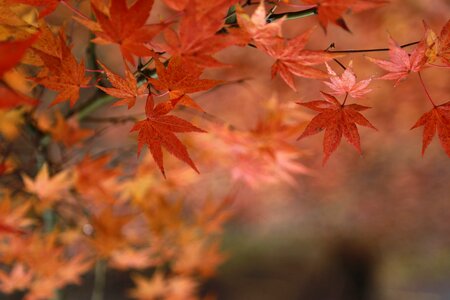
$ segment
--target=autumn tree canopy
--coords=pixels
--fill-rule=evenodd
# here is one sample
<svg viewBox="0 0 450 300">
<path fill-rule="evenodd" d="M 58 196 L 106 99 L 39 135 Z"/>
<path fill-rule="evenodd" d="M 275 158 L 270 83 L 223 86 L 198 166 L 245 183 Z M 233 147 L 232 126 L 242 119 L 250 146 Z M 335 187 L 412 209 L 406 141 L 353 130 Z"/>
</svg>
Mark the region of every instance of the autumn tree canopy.
<svg viewBox="0 0 450 300">
<path fill-rule="evenodd" d="M 231 182 L 251 187 L 282 182 L 294 185 L 297 175 L 311 173 L 312 168 L 299 159 L 305 154 L 298 149 L 307 137 L 323 133 L 323 165 L 327 164 L 341 143 L 342 137 L 361 154 L 365 152 L 364 140 L 367 135 L 386 135 L 366 113 L 379 109 L 363 103 L 377 87 L 375 82 L 387 80 L 395 87 L 414 80 L 423 89 L 423 101 L 429 102 L 429 109 L 411 123 L 411 129 L 423 129 L 422 156 L 434 139 L 450 158 L 450 100 L 434 98 L 422 73 L 450 68 L 450 20 L 432 29 L 425 20 L 421 26 L 410 30 L 417 32 L 417 39 L 401 44 L 386 32 L 383 48 L 346 49 L 344 45 L 327 45 L 321 49 L 308 46 L 315 36 L 337 30 L 352 33 L 347 17 L 391 5 L 386 0 L 303 0 L 299 1 L 177 0 L 109 0 L 72 1 L 60 0 L 0 0 L 0 240 L 0 292 L 10 295 L 19 293 L 29 300 L 52 299 L 69 284 L 81 284 L 81 275 L 94 270 L 97 282 L 106 268 L 135 271 L 132 278 L 136 286 L 127 295 L 134 299 L 198 299 L 201 283 L 213 276 L 226 257 L 220 248 L 223 225 L 232 216 L 231 209 L 237 184 L 219 197 L 206 196 L 194 204 L 185 202 L 183 188 L 205 176 L 204 171 L 213 166 L 224 172 Z M 271 67 L 260 71 L 261 75 L 282 82 L 285 88 L 296 92 L 297 98 L 271 101 L 254 106 L 255 116 L 241 116 L 247 120 L 258 119 L 252 128 L 244 129 L 228 121 L 226 115 L 208 112 L 209 108 L 220 104 L 199 102 L 199 94 L 219 95 L 224 86 L 244 84 L 247 78 L 229 79 L 225 72 L 242 67 L 231 63 L 223 53 L 233 50 L 237 53 L 261 53 L 272 61 Z M 365 64 L 378 67 L 379 72 L 363 78 L 357 75 L 353 57 L 364 54 Z M 114 149 L 100 148 L 104 132 L 126 125 L 129 132 L 114 132 Z M 318 25 L 285 34 L 289 24 L 301 24 L 305 19 Z M 114 49 L 116 64 L 102 57 L 100 48 Z M 303 91 L 318 87 L 313 98 L 304 98 Z M 299 84 L 301 77 L 317 85 Z M 241 114 L 240 107 L 234 107 L 233 114 Z M 94 292 L 100 300 L 101 289 Z M 255 115 L 265 109 L 265 116 Z"/>
</svg>

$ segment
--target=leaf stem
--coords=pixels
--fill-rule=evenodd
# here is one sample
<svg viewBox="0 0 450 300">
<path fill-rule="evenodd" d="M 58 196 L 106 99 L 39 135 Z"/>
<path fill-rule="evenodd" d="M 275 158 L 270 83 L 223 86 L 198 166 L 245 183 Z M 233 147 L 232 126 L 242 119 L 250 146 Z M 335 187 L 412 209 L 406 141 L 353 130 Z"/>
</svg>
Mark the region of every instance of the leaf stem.
<svg viewBox="0 0 450 300">
<path fill-rule="evenodd" d="M 347 100 L 349 94 L 347 92 L 344 99 L 344 100 L 341 106 L 344 107 Z"/>
<path fill-rule="evenodd" d="M 379 52 L 388 51 L 391 49 L 387 48 L 375 48 L 371 49 L 359 49 L 339 50 L 326 50 L 327 52 L 334 53 L 360 53 L 375 52 Z M 400 48 L 403 48 L 418 44 L 421 41 L 416 41 L 414 42 L 413 42 L 401 45 Z M 330 45 L 329 49 L 334 47 Z"/>
<path fill-rule="evenodd" d="M 85 15 L 79 10 L 71 5 L 65 0 L 60 0 L 60 3 L 64 5 L 75 14 L 84 19 L 89 20 L 91 19 Z"/>
<path fill-rule="evenodd" d="M 274 14 L 271 15 L 266 19 L 268 23 L 275 21 L 284 17 L 288 20 L 303 18 L 317 14 L 317 7 L 313 7 L 308 9 L 292 12 L 288 12 L 284 13 Z"/>
<path fill-rule="evenodd" d="M 425 93 L 426 93 L 427 97 L 433 106 L 436 107 L 436 105 L 430 95 L 425 85 L 420 72 L 418 72 L 418 74 L 420 81 L 421 84 L 424 89 Z"/>
</svg>

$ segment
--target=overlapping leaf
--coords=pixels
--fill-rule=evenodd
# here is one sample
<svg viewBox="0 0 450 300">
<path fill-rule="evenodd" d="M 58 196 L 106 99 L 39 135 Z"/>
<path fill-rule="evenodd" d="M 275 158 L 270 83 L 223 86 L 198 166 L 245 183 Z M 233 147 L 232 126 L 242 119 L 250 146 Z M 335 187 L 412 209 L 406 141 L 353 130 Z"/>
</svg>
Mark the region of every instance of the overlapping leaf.
<svg viewBox="0 0 450 300">
<path fill-rule="evenodd" d="M 59 37 L 59 42 L 61 46 L 61 57 L 56 57 L 35 49 L 35 50 L 44 62 L 45 69 L 35 81 L 49 89 L 60 92 L 59 93 L 52 103 L 53 105 L 69 99 L 71 107 L 75 104 L 79 97 L 79 92 L 80 88 L 84 87 L 89 83 L 90 78 L 85 76 L 85 68 L 83 60 L 79 64 L 71 52 L 71 49 L 66 44 L 64 34 L 61 30 Z"/>
<path fill-rule="evenodd" d="M 138 131 L 138 155 L 141 151 L 143 146 L 147 145 L 154 159 L 164 176 L 165 174 L 163 163 L 163 159 L 162 146 L 170 153 L 193 168 L 194 170 L 198 172 L 198 170 L 189 155 L 186 148 L 176 136 L 174 133 L 193 132 L 205 132 L 205 131 L 178 117 L 166 114 L 172 109 L 164 103 L 161 103 L 155 106 L 151 93 L 147 98 L 146 109 L 147 118 L 136 123 L 131 130 L 131 132 Z"/>
<path fill-rule="evenodd" d="M 41 7 L 42 9 L 39 14 L 39 18 L 43 18 L 52 13 L 57 7 L 60 2 L 59 0 L 7 0 L 10 2 L 15 3 L 19 3 L 28 5 L 32 6 Z"/>
<path fill-rule="evenodd" d="M 426 41 L 427 45 L 426 56 L 431 64 L 439 58 L 446 66 L 450 67 L 450 18 L 440 32 L 438 37 L 435 32 L 425 23 L 426 33 Z"/>
<path fill-rule="evenodd" d="M 158 79 L 149 78 L 147 82 L 151 83 L 158 91 L 169 91 L 169 98 L 173 106 L 174 106 L 178 103 L 198 109 L 202 110 L 200 106 L 190 97 L 186 94 L 207 90 L 222 82 L 218 80 L 200 79 L 199 78 L 202 73 L 202 69 L 193 64 L 183 60 L 180 56 L 174 56 L 169 61 L 167 68 L 161 63 L 159 59 L 155 57 L 155 62 Z"/>
<path fill-rule="evenodd" d="M 166 43 L 160 45 L 160 49 L 175 56 L 181 56 L 185 59 L 202 67 L 217 67 L 225 65 L 211 56 L 229 46 L 237 44 L 242 45 L 242 39 L 238 29 L 234 30 L 230 29 L 228 34 L 221 34 L 217 33 L 223 28 L 224 23 L 224 19 L 230 6 L 238 1 L 235 0 L 221 0 L 213 1 L 191 0 L 185 9 L 183 17 L 180 22 L 179 33 L 169 28 L 164 31 L 164 36 Z"/>
<path fill-rule="evenodd" d="M 349 30 L 343 18 L 343 16 L 347 11 L 351 10 L 356 13 L 369 9 L 375 8 L 387 3 L 389 1 L 383 0 L 301 0 L 305 3 L 313 5 L 317 5 L 317 12 L 319 21 L 321 26 L 326 30 L 328 23 L 333 23 L 341 27 L 346 30 Z"/>
<path fill-rule="evenodd" d="M 264 51 L 268 51 L 266 49 L 271 47 L 282 39 L 282 25 L 285 19 L 285 17 L 270 23 L 267 23 L 266 16 L 266 11 L 264 1 L 261 1 L 258 7 L 250 17 L 244 12 L 242 8 L 238 7 L 237 14 L 237 19 L 239 24 L 249 35 L 257 47 Z"/>
<path fill-rule="evenodd" d="M 0 78 L 7 71 L 12 68 L 20 62 L 26 51 L 37 39 L 39 35 L 36 34 L 24 40 L 14 41 L 8 41 L 0 42 Z"/>
<path fill-rule="evenodd" d="M 74 18 L 79 22 L 95 33 L 97 37 L 93 41 L 100 44 L 119 44 L 122 54 L 127 61 L 134 65 L 133 55 L 140 56 L 147 56 L 151 55 L 151 51 L 145 46 L 167 25 L 163 24 L 157 24 L 145 25 L 153 5 L 154 0 L 137 0 L 132 6 L 128 7 L 126 0 L 111 0 L 109 8 L 109 14 L 105 13 L 92 2 L 92 8 L 98 22 L 78 18 Z"/>
<path fill-rule="evenodd" d="M 272 77 L 279 73 L 281 77 L 293 90 L 296 90 L 293 78 L 293 75 L 307 78 L 320 79 L 324 79 L 328 77 L 327 73 L 318 69 L 311 67 L 312 66 L 324 63 L 342 55 L 330 53 L 323 51 L 318 51 L 304 50 L 307 42 L 311 34 L 314 29 L 311 29 L 286 42 L 280 42 L 267 53 L 276 59 L 276 61 L 272 67 Z"/>
<path fill-rule="evenodd" d="M 125 78 L 123 78 L 109 70 L 107 67 L 100 63 L 113 87 L 109 88 L 98 86 L 97 87 L 102 90 L 106 93 L 116 98 L 121 99 L 113 105 L 117 106 L 122 105 L 127 105 L 129 109 L 134 106 L 138 97 L 147 94 L 147 86 L 144 84 L 138 87 L 136 79 L 133 74 L 125 63 Z"/>
</svg>

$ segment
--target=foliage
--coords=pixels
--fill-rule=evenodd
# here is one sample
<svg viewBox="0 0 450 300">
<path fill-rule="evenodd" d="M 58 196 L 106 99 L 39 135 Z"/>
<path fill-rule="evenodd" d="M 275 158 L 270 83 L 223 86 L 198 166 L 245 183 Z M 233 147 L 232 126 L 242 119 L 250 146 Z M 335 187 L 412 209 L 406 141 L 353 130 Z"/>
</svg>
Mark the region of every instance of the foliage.
<svg viewBox="0 0 450 300">
<path fill-rule="evenodd" d="M 421 39 L 401 46 L 389 36 L 388 48 L 359 50 L 309 49 L 306 45 L 317 30 L 314 26 L 289 38 L 283 35 L 283 27 L 289 22 L 315 15 L 323 31 L 334 24 L 341 30 L 351 31 L 343 18 L 348 12 L 357 13 L 389 4 L 383 0 L 303 0 L 301 7 L 293 1 L 186 0 L 182 1 L 164 0 L 168 17 L 152 23 L 148 21 L 154 5 L 153 0 L 121 1 L 90 0 L 90 9 L 78 9 L 79 1 L 29 0 L 0 0 L 0 263 L 0 291 L 5 294 L 22 293 L 27 300 L 54 299 L 70 284 L 81 284 L 83 274 L 95 270 L 94 300 L 101 299 L 102 266 L 119 270 L 132 270 L 135 286 L 128 294 L 133 299 L 187 299 L 208 298 L 214 295 L 201 293 L 201 285 L 215 274 L 226 258 L 220 247 L 224 223 L 233 216 L 234 191 L 242 184 L 258 190 L 261 186 L 283 182 L 296 185 L 295 175 L 313 173 L 300 159 L 306 152 L 291 139 L 297 135 L 299 140 L 325 131 L 323 142 L 323 165 L 338 147 L 343 136 L 361 154 L 360 135 L 356 125 L 376 129 L 362 113 L 370 107 L 358 104 L 376 88 L 368 86 L 378 79 L 395 80 L 395 86 L 417 74 L 432 109 L 422 115 L 412 128 L 424 126 L 422 155 L 437 132 L 442 148 L 450 156 L 450 102 L 437 105 L 426 88 L 420 72 L 430 69 L 450 67 L 450 21 L 444 24 L 438 36 L 425 22 Z M 215 56 L 218 52 L 237 47 L 240 52 L 257 51 L 273 59 L 271 70 L 264 70 L 275 79 L 278 74 L 290 90 L 297 91 L 296 77 L 323 82 L 330 91 L 314 91 L 325 100 L 301 101 L 296 103 L 319 113 L 308 122 L 302 109 L 274 98 L 254 108 L 265 112 L 251 129 L 243 129 L 207 112 L 209 107 L 200 103 L 196 93 L 218 93 L 225 85 L 241 83 L 246 79 L 213 78 L 209 72 L 214 68 L 238 68 Z M 203 201 L 187 201 L 193 182 L 203 189 L 202 177 L 191 170 L 199 173 L 208 170 L 222 171 L 232 184 L 226 195 L 204 196 Z M 367 57 L 369 61 L 388 72 L 380 77 L 358 80 L 351 61 L 346 66 L 339 59 L 355 53 L 388 51 L 389 60 Z M 130 123 L 135 123 L 128 129 L 136 140 L 127 148 L 125 135 L 118 130 L 113 135 L 120 148 L 111 150 L 100 147 L 103 131 Z M 99 56 L 98 45 L 118 46 L 121 65 L 113 66 Z M 57 27 L 51 21 L 59 6 L 65 6 L 72 15 Z M 89 32 L 93 40 L 84 43 L 73 33 L 75 27 Z M 128 111 L 121 115 L 98 117 L 99 112 L 107 114 L 114 110 L 109 104 Z M 334 64 L 344 69 L 340 75 L 329 65 Z M 47 91 L 53 91 L 58 94 L 49 101 Z M 145 145 L 149 150 L 138 159 Z M 169 154 L 163 162 L 163 150 Z"/>
</svg>

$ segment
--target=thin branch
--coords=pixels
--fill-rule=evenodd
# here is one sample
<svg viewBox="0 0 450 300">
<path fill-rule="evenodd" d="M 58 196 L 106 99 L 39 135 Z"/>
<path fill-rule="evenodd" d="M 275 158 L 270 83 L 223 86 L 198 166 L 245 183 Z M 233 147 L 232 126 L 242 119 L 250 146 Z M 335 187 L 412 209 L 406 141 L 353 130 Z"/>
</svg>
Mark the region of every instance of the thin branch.
<svg viewBox="0 0 450 300">
<path fill-rule="evenodd" d="M 138 118 L 138 116 L 142 116 L 141 115 L 138 115 L 134 116 L 126 116 L 108 117 L 104 117 L 100 118 L 94 117 L 87 117 L 83 119 L 84 122 L 101 123 L 109 123 L 118 124 L 130 122 L 136 122 Z"/>
<path fill-rule="evenodd" d="M 90 18 L 85 15 L 79 10 L 71 5 L 65 0 L 60 0 L 60 3 L 66 6 L 67 8 L 80 17 L 87 20 L 90 20 Z"/>
<path fill-rule="evenodd" d="M 327 52 L 334 53 L 359 53 L 378 52 L 388 51 L 391 49 L 387 48 L 375 48 L 373 49 L 360 49 L 340 50 L 326 50 Z M 416 41 L 414 42 L 408 43 L 400 46 L 400 48 L 403 48 L 418 44 L 421 41 Z M 334 43 L 332 43 L 329 48 L 335 48 L 331 45 L 334 45 Z"/>
</svg>

